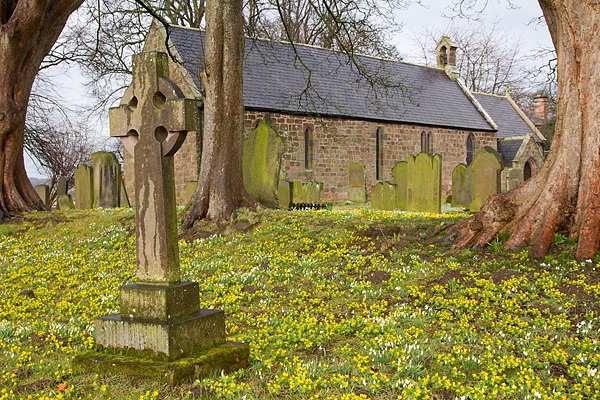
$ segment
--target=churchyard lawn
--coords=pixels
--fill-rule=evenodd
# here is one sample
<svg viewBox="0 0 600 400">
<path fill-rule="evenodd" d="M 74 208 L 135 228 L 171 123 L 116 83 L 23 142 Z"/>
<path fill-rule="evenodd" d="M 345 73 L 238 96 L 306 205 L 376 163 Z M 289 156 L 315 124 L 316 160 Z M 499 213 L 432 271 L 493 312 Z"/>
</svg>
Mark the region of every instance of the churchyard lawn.
<svg viewBox="0 0 600 400">
<path fill-rule="evenodd" d="M 527 252 L 509 253 L 497 241 L 484 250 L 457 250 L 444 241 L 443 227 L 466 216 L 463 212 L 434 215 L 391 212 L 341 206 L 319 211 L 276 211 L 242 212 L 230 226 L 220 229 L 206 221 L 180 236 L 180 254 L 183 279 L 199 281 L 202 307 L 225 309 L 229 339 L 250 344 L 250 367 L 230 374 L 218 374 L 174 388 L 112 376 L 75 374 L 71 369 L 71 357 L 94 346 L 94 318 L 118 312 L 118 288 L 135 277 L 134 211 L 130 209 L 105 209 L 29 214 L 0 226 L 0 399 L 197 399 L 223 398 L 234 399 L 600 399 L 600 273 L 596 266 L 599 259 L 577 262 L 570 255 L 574 242 L 558 234 L 550 256 L 541 261 L 530 260 Z"/>
</svg>

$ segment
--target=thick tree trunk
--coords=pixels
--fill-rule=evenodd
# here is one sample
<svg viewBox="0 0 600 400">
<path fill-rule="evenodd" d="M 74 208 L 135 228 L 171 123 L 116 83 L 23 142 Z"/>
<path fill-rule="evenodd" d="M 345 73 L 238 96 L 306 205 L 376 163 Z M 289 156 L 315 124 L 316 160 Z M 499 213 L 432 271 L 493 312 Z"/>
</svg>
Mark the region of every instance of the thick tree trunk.
<svg viewBox="0 0 600 400">
<path fill-rule="evenodd" d="M 484 246 L 498 234 L 504 233 L 511 234 L 506 246 L 512 249 L 528 246 L 533 257 L 544 257 L 553 241 L 555 233 L 560 232 L 579 238 L 576 257 L 580 259 L 592 258 L 599 251 L 600 241 L 600 126 L 597 119 L 600 114 L 600 52 L 600 34 L 598 27 L 599 4 L 590 0 L 539 0 L 557 51 L 559 85 L 556 121 L 556 131 L 549 156 L 539 173 L 522 185 L 508 192 L 490 197 L 478 214 L 450 228 L 450 235 L 456 237 L 458 246 Z"/>
<path fill-rule="evenodd" d="M 44 58 L 51 49 L 63 28 L 69 15 L 81 4 L 82 0 L 20 0 L 0 2 L 0 77 L 0 176 L 2 180 L 0 187 L 0 220 L 5 216 L 24 211 L 41 210 L 46 208 L 29 181 L 25 170 L 23 154 L 24 126 L 27 107 L 34 79 Z"/>
<path fill-rule="evenodd" d="M 242 83 L 244 46 L 242 0 L 206 0 L 206 39 L 204 65 L 201 80 L 204 93 L 204 130 L 201 167 L 193 205 L 183 224 L 184 229 L 191 227 L 196 219 L 206 218 L 221 222 L 230 218 L 233 212 L 240 207 L 256 207 L 257 203 L 249 196 L 244 188 L 242 173 L 242 151 L 244 110 L 242 97 L 243 91 Z"/>
</svg>

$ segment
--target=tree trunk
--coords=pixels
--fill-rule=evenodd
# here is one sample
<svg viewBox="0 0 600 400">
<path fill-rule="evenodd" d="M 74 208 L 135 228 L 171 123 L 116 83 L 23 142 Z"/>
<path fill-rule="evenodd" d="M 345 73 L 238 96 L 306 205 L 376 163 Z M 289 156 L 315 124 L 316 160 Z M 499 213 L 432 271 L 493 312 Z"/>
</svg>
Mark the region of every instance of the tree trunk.
<svg viewBox="0 0 600 400">
<path fill-rule="evenodd" d="M 44 58 L 51 49 L 63 28 L 69 15 L 81 4 L 83 0 L 19 0 L 0 2 L 0 78 L 0 176 L 2 180 L 0 187 L 0 222 L 3 217 L 26 211 L 47 209 L 35 191 L 26 174 L 23 153 L 25 116 L 33 82 Z"/>
<path fill-rule="evenodd" d="M 457 241 L 458 246 L 484 246 L 498 234 L 510 234 L 506 246 L 512 250 L 529 245 L 531 256 L 544 257 L 553 241 L 555 233 L 560 232 L 579 238 L 576 257 L 580 259 L 590 259 L 598 252 L 600 244 L 600 128 L 598 120 L 600 113 L 600 67 L 598 69 L 600 41 L 597 18 L 600 13 L 600 5 L 590 0 L 539 0 L 557 52 L 558 80 L 559 84 L 556 120 L 556 132 L 549 155 L 544 165 L 534 177 L 511 191 L 490 197 L 478 214 L 452 227 L 449 232 Z"/>
<path fill-rule="evenodd" d="M 242 151 L 244 110 L 242 96 L 244 42 L 242 4 L 242 0 L 206 0 L 206 36 L 204 68 L 201 74 L 201 81 L 204 94 L 204 132 L 201 165 L 197 188 L 194 195 L 194 203 L 183 224 L 183 228 L 190 228 L 196 219 L 206 218 L 221 222 L 230 218 L 233 212 L 240 207 L 256 207 L 257 203 L 249 196 L 244 188 L 242 172 Z"/>
</svg>

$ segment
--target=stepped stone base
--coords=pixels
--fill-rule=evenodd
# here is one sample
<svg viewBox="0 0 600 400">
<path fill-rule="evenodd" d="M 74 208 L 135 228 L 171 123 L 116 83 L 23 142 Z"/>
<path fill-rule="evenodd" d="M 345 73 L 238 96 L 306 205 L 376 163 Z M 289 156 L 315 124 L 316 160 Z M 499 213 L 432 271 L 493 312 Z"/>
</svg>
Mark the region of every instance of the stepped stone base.
<svg viewBox="0 0 600 400">
<path fill-rule="evenodd" d="M 96 344 L 106 349 L 128 349 L 136 351 L 145 356 L 160 359 L 172 360 L 193 355 L 202 350 L 223 344 L 225 340 L 225 325 L 224 312 L 220 310 L 200 310 L 200 311 L 175 320 L 162 321 L 133 318 L 119 314 L 111 315 L 99 318 L 95 322 Z"/>
<path fill-rule="evenodd" d="M 126 375 L 135 380 L 147 380 L 153 383 L 165 383 L 173 386 L 206 377 L 210 372 L 228 372 L 248 366 L 249 350 L 249 345 L 235 342 L 227 342 L 225 343 L 197 353 L 192 356 L 185 357 L 172 361 L 158 361 L 154 358 L 147 358 L 131 355 L 127 351 L 105 350 L 94 350 L 77 355 L 73 362 L 73 368 L 76 372 L 99 373 L 114 373 Z"/>
</svg>

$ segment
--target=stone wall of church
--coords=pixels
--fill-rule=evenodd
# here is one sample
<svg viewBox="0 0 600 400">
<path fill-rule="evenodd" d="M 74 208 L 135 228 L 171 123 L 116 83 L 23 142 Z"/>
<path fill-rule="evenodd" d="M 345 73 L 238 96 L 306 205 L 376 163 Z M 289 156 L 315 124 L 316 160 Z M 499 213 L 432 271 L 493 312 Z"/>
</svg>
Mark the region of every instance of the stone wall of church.
<svg viewBox="0 0 600 400">
<path fill-rule="evenodd" d="M 348 165 L 353 162 L 359 162 L 366 166 L 367 188 L 376 183 L 376 134 L 378 127 L 383 134 L 381 154 L 383 158 L 382 169 L 382 180 L 392 181 L 391 170 L 396 162 L 406 160 L 409 155 L 416 155 L 421 149 L 421 132 L 432 133 L 431 152 L 441 154 L 443 159 L 442 184 L 443 195 L 449 195 L 451 191 L 451 175 L 455 165 L 466 162 L 466 140 L 471 132 L 474 136 L 474 152 L 485 146 L 497 148 L 494 132 L 475 132 L 443 128 L 338 118 L 318 118 L 307 116 L 278 113 L 271 113 L 271 118 L 286 142 L 286 151 L 283 156 L 282 167 L 287 172 L 287 178 L 305 181 L 315 180 L 324 182 L 324 196 L 326 201 L 348 200 Z M 259 111 L 246 111 L 245 128 L 247 133 L 254 128 L 265 114 Z M 304 133 L 307 128 L 312 135 L 312 165 L 305 169 L 305 150 Z"/>
</svg>

